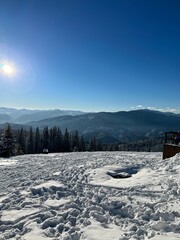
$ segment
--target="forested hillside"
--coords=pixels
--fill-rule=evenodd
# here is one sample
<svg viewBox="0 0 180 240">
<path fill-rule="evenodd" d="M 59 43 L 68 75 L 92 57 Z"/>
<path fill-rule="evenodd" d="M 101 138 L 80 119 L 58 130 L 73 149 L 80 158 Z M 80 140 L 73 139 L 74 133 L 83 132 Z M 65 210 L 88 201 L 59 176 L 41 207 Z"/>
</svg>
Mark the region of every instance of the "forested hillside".
<svg viewBox="0 0 180 240">
<path fill-rule="evenodd" d="M 45 127 L 41 132 L 38 127 L 34 131 L 31 126 L 28 131 L 22 128 L 18 130 L 12 130 L 9 124 L 5 126 L 4 131 L 1 131 L 0 144 L 0 156 L 7 157 L 15 155 L 30 154 L 35 154 L 39 153 L 48 152 L 54 153 L 55 152 L 90 151 L 162 151 L 162 146 L 163 142 L 162 138 L 157 138 L 132 142 L 118 142 L 110 144 L 105 144 L 97 140 L 96 137 L 91 138 L 90 141 L 85 140 L 83 136 L 79 135 L 78 131 L 73 131 L 69 132 L 67 128 L 63 133 L 59 127 L 55 126 L 51 128 Z"/>
</svg>

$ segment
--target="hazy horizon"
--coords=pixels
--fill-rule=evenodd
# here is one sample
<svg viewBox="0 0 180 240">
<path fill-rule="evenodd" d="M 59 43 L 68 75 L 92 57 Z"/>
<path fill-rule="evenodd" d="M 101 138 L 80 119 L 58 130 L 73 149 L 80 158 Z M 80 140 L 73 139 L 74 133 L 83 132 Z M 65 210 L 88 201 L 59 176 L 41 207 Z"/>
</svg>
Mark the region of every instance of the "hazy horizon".
<svg viewBox="0 0 180 240">
<path fill-rule="evenodd" d="M 141 110 L 149 110 L 163 112 L 169 112 L 177 114 L 180 113 L 180 110 L 178 109 L 169 109 L 171 108 L 160 109 L 153 107 L 146 107 L 140 106 L 132 107 L 129 109 L 123 109 L 119 108 L 119 110 L 112 111 L 108 111 L 101 109 L 103 110 L 95 111 L 87 111 L 80 109 L 74 109 L 68 108 L 70 109 L 58 108 L 31 108 L 11 107 L 0 106 L 0 108 L 14 109 L 19 110 L 24 110 L 41 111 L 51 111 L 55 110 L 68 111 L 78 111 L 86 113 L 90 113 L 107 112 L 115 112 L 126 111 Z"/>
</svg>

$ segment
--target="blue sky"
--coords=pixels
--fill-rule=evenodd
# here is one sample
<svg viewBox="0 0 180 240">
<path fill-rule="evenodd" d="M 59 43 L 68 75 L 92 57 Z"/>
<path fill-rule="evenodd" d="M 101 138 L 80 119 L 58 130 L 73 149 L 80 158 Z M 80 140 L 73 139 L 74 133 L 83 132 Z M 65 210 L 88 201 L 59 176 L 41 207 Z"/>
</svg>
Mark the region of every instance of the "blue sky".
<svg viewBox="0 0 180 240">
<path fill-rule="evenodd" d="M 53 108 L 68 109 L 75 109 L 87 111 L 114 111 L 148 107 L 154 109 L 167 109 L 174 111 L 173 109 L 180 109 L 179 93 L 180 85 L 180 0 L 151 0 L 147 1 L 141 0 L 64 0 L 0 0 L 0 60 L 2 64 L 7 63 L 14 67 L 14 74 L 10 75 L 3 74 L 1 68 L 0 81 L 0 105 L 5 107 L 47 109 Z"/>
</svg>

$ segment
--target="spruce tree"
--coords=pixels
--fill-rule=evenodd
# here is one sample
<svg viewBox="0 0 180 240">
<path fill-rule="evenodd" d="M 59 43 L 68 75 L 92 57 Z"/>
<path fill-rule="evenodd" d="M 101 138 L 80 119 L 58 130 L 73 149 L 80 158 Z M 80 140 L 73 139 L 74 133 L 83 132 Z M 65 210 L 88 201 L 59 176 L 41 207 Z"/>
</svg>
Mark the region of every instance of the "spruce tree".
<svg viewBox="0 0 180 240">
<path fill-rule="evenodd" d="M 48 149 L 49 147 L 49 133 L 47 125 L 43 130 L 42 139 L 42 148 L 44 149 Z"/>
<path fill-rule="evenodd" d="M 2 156 L 7 157 L 13 156 L 14 154 L 14 142 L 13 135 L 10 125 L 8 125 L 10 124 L 6 125 L 2 135 Z"/>
<path fill-rule="evenodd" d="M 24 130 L 22 127 L 19 132 L 18 130 L 17 140 L 18 148 L 18 152 L 22 154 L 25 154 L 26 152 L 25 136 Z"/>
<path fill-rule="evenodd" d="M 71 147 L 72 151 L 79 151 L 79 144 L 80 146 L 79 142 L 79 138 L 78 131 L 74 131 L 71 136 Z"/>
<path fill-rule="evenodd" d="M 64 131 L 63 142 L 63 152 L 70 152 L 70 136 L 68 131 L 66 127 L 65 133 Z"/>
<path fill-rule="evenodd" d="M 103 151 L 103 146 L 101 142 L 99 141 L 98 140 L 97 147 L 98 152 L 99 151 Z"/>
<path fill-rule="evenodd" d="M 90 149 L 88 150 L 93 151 L 97 151 L 97 141 L 95 137 L 91 139 L 90 144 L 90 148 L 89 146 Z"/>
<path fill-rule="evenodd" d="M 37 126 L 35 133 L 35 144 L 34 149 L 35 153 L 41 153 L 42 152 L 41 145 L 41 139 L 39 129 Z"/>
<path fill-rule="evenodd" d="M 79 144 L 79 151 L 84 151 L 82 152 L 86 151 L 86 146 L 83 136 L 81 136 Z"/>
<path fill-rule="evenodd" d="M 55 149 L 54 144 L 55 146 L 54 142 L 55 136 L 53 135 L 53 131 L 54 127 L 50 129 L 49 132 L 49 150 L 48 148 L 49 152 L 55 152 Z"/>
<path fill-rule="evenodd" d="M 54 143 L 55 152 L 62 152 L 63 148 L 63 139 L 61 130 L 58 128 L 60 127 L 53 129 Z"/>
<path fill-rule="evenodd" d="M 30 127 L 29 132 L 27 139 L 27 153 L 29 154 L 33 154 L 34 152 L 34 134 L 32 128 L 33 127 Z"/>
</svg>

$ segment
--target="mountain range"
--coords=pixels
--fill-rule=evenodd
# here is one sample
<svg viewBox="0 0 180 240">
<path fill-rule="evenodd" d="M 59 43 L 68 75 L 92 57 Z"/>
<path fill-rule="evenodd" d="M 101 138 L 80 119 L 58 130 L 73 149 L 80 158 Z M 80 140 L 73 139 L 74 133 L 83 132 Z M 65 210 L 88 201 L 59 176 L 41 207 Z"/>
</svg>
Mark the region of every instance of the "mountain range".
<svg viewBox="0 0 180 240">
<path fill-rule="evenodd" d="M 124 142 L 134 141 L 151 138 L 163 137 L 163 133 L 166 131 L 176 131 L 180 130 L 180 114 L 176 114 L 172 113 L 155 111 L 145 109 L 141 110 L 110 112 L 86 113 L 80 111 L 58 110 L 60 109 L 52 110 L 30 110 L 24 109 L 20 110 L 14 109 L 0 108 L 0 128 L 3 128 L 6 122 L 11 123 L 13 128 L 18 128 L 23 127 L 27 129 L 31 126 L 34 128 L 39 127 L 41 131 L 45 126 L 51 127 L 55 126 L 59 126 L 63 132 L 67 127 L 69 131 L 73 131 L 77 130 L 88 140 L 95 137 L 103 143 Z"/>
<path fill-rule="evenodd" d="M 8 108 L 0 107 L 0 123 L 9 122 L 11 123 L 22 124 L 32 121 L 36 121 L 44 119 L 62 116 L 67 115 L 73 116 L 76 115 L 80 115 L 84 113 L 80 111 L 68 110 L 62 110 L 58 109 L 50 110 L 38 110 L 20 109 Z"/>
</svg>

